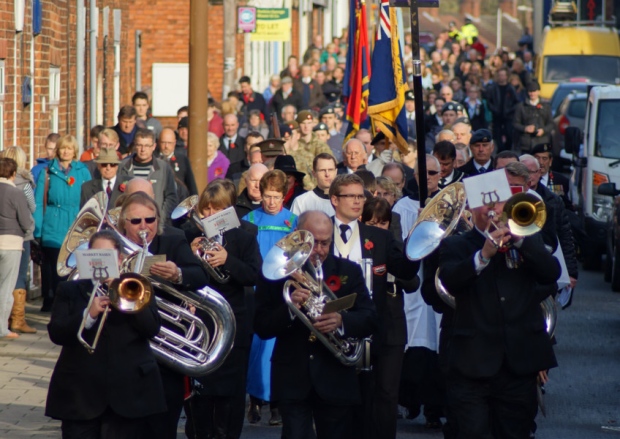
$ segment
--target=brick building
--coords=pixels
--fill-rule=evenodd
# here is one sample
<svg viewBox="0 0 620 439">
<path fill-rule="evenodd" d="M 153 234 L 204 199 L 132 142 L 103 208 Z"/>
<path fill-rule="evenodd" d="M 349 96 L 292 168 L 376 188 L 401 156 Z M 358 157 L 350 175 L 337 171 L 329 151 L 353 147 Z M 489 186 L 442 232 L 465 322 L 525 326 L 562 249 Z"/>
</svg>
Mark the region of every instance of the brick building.
<svg viewBox="0 0 620 439">
<path fill-rule="evenodd" d="M 50 132 L 71 133 L 88 145 L 88 132 L 91 125 L 90 38 L 97 37 L 94 123 L 110 126 L 115 124 L 118 107 L 129 103 L 137 83 L 136 30 L 141 32 L 140 81 L 142 90 L 152 91 L 154 65 L 183 65 L 189 63 L 189 0 L 82 0 L 0 0 L 0 150 L 14 144 L 20 145 L 28 153 L 31 163 L 42 153 L 44 139 Z M 252 76 L 257 90 L 265 87 L 269 74 L 282 69 L 289 54 L 302 54 L 314 34 L 321 31 L 327 39 L 343 30 L 341 23 L 346 21 L 341 3 L 334 0 L 286 0 L 284 6 L 291 10 L 291 41 L 287 43 L 249 43 L 249 35 L 236 34 L 235 79 L 247 72 Z M 222 98 L 224 62 L 223 48 L 224 17 L 222 0 L 210 0 L 209 25 L 209 90 L 216 99 Z M 283 7 L 282 1 L 264 0 L 238 0 L 238 6 L 245 3 L 259 7 Z M 38 34 L 33 33 L 33 5 L 40 6 L 41 25 Z M 97 27 L 90 26 L 90 3 L 96 4 Z M 23 11 L 23 27 L 16 33 L 16 11 Z M 254 65 L 262 65 L 264 72 L 253 71 Z M 176 124 L 175 118 L 164 119 L 163 123 Z M 30 97 L 21 91 L 30 88 Z"/>
</svg>

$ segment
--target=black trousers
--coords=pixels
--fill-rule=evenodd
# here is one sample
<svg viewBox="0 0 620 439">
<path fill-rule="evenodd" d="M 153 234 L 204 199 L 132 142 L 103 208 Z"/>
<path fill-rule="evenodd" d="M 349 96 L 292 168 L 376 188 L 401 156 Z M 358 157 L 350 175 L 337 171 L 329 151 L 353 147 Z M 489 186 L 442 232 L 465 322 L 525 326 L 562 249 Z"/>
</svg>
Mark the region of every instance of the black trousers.
<svg viewBox="0 0 620 439">
<path fill-rule="evenodd" d="M 146 438 L 143 434 L 144 425 L 146 418 L 138 418 L 132 419 L 123 417 L 118 415 L 108 408 L 105 413 L 96 419 L 85 421 L 77 421 L 63 420 L 61 425 L 62 439 L 137 439 Z"/>
<path fill-rule="evenodd" d="M 404 356 L 400 387 L 399 403 L 410 410 L 410 415 L 420 411 L 420 407 L 424 404 L 424 414 L 427 419 L 435 419 L 444 416 L 444 407 L 446 403 L 445 392 L 445 383 L 439 368 L 438 353 L 424 347 L 409 347 Z"/>
<path fill-rule="evenodd" d="M 154 439 L 177 439 L 177 428 L 179 420 L 183 407 L 185 391 L 184 376 L 159 363 L 159 368 L 162 380 L 167 408 L 166 412 L 154 415 L 148 417 L 145 427 L 145 438 Z"/>
<path fill-rule="evenodd" d="M 491 378 L 475 379 L 469 378 L 457 373 L 451 373 L 447 379 L 448 400 L 452 411 L 458 421 L 458 439 L 528 439 L 537 408 L 536 389 L 536 374 L 518 375 L 513 372 L 503 365 L 497 374 Z"/>
<path fill-rule="evenodd" d="M 512 120 L 507 118 L 506 119 L 500 116 L 493 114 L 493 121 L 492 125 L 493 129 L 493 139 L 496 145 L 497 150 L 495 151 L 500 152 L 506 150 L 511 150 L 513 143 L 513 131 Z M 504 142 L 503 137 L 506 137 Z"/>
<path fill-rule="evenodd" d="M 60 250 L 59 248 L 42 247 L 44 258 L 41 268 L 41 291 L 44 306 L 51 306 L 53 302 L 53 298 L 58 285 L 62 279 L 57 274 L 56 266 Z"/>
<path fill-rule="evenodd" d="M 280 401 L 278 407 L 283 420 L 282 439 L 353 439 L 353 406 L 333 405 L 319 398 L 313 391 L 305 401 Z M 313 421 L 316 429 L 316 433 L 313 427 Z"/>
</svg>

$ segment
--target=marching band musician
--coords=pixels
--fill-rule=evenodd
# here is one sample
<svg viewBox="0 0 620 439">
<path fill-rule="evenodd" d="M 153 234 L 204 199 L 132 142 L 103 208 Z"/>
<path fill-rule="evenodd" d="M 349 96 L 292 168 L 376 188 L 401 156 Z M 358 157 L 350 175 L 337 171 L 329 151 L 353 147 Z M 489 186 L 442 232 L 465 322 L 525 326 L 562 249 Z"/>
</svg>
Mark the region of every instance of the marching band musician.
<svg viewBox="0 0 620 439">
<path fill-rule="evenodd" d="M 176 288 L 182 290 L 198 290 L 208 283 L 208 276 L 198 260 L 193 254 L 183 232 L 171 227 L 164 228 L 160 213 L 160 209 L 155 200 L 145 193 L 140 191 L 131 194 L 124 200 L 119 217 L 118 225 L 120 232 L 137 245 L 142 246 L 142 240 L 138 234 L 143 230 L 147 232 L 146 239 L 149 252 L 154 255 L 166 255 L 166 261 L 153 263 L 149 269 L 149 274 L 170 283 Z M 160 364 L 160 368 L 168 410 L 165 414 L 150 417 L 148 421 L 147 432 L 149 438 L 175 439 L 177 435 L 177 426 L 183 406 L 184 396 L 184 375 Z"/>
<path fill-rule="evenodd" d="M 229 277 L 228 282 L 220 282 L 215 276 L 210 276 L 209 285 L 224 296 L 233 309 L 236 323 L 236 331 L 233 348 L 222 365 L 215 371 L 203 377 L 198 378 L 195 393 L 186 406 L 188 419 L 186 423 L 186 432 L 188 437 L 199 439 L 231 439 L 240 437 L 244 421 L 246 380 L 251 334 L 248 324 L 244 287 L 255 286 L 262 261 L 255 236 L 240 227 L 226 231 L 216 238 L 215 249 L 207 250 L 208 263 Z M 210 182 L 199 198 L 197 209 L 204 218 L 209 217 L 235 204 L 236 200 L 235 193 L 228 190 L 222 179 Z M 186 229 L 186 235 L 194 253 L 202 251 L 200 243 L 203 238 L 197 228 L 192 231 Z M 210 320 L 203 319 L 206 324 Z"/>
<path fill-rule="evenodd" d="M 363 386 L 365 390 L 374 388 L 373 394 L 365 395 L 365 407 L 358 423 L 358 437 L 379 438 L 396 438 L 396 420 L 399 384 L 407 333 L 402 291 L 395 288 L 393 282 L 388 282 L 388 273 L 404 280 L 411 280 L 416 277 L 419 267 L 419 262 L 411 262 L 404 255 L 402 245 L 396 241 L 391 233 L 359 222 L 358 219 L 362 213 L 365 199 L 363 180 L 355 174 L 341 174 L 334 179 L 329 192 L 331 201 L 336 213 L 333 230 L 334 243 L 332 250 L 334 255 L 358 262 L 363 258 L 372 258 L 373 287 L 372 296 L 379 318 L 378 331 L 374 334 L 371 350 L 372 371 L 369 377 L 362 378 L 365 382 Z"/>
<path fill-rule="evenodd" d="M 492 209 L 499 217 L 505 203 L 501 201 L 472 208 L 474 229 L 461 235 L 450 236 L 440 244 L 440 279 L 448 291 L 455 297 L 456 303 L 446 360 L 448 404 L 457 421 L 459 438 L 529 438 L 537 402 L 536 389 L 538 372 L 557 366 L 549 336 L 545 330 L 545 321 L 539 305 L 541 300 L 537 285 L 554 285 L 560 274 L 560 264 L 546 249 L 540 233 L 525 237 L 516 236 L 501 222 L 490 228 L 490 239 L 484 232 L 492 219 L 488 214 Z M 517 249 L 519 264 L 509 264 L 507 255 Z M 506 253 L 498 250 L 502 243 L 511 243 L 514 247 Z M 492 189 L 494 183 L 485 181 L 480 184 Z M 484 179 L 492 175 L 487 174 L 470 178 Z"/>
<path fill-rule="evenodd" d="M 109 296 L 96 297 L 89 310 L 85 310 L 94 285 L 89 279 L 62 283 L 58 287 L 48 328 L 50 339 L 62 349 L 51 378 L 46 407 L 46 416 L 62 420 L 62 439 L 133 439 L 147 437 L 142 435 L 145 423 L 150 415 L 162 414 L 166 409 L 162 382 L 156 360 L 150 348 L 148 340 L 159 332 L 161 322 L 155 299 L 136 314 L 122 313 L 108 306 L 110 302 Z M 113 231 L 105 230 L 96 233 L 91 237 L 89 245 L 90 249 L 116 249 L 120 257 L 122 245 L 120 237 Z M 91 340 L 98 329 L 101 313 L 109 312 L 96 350 L 91 354 L 78 342 L 77 333 L 86 311 L 88 315 L 84 337 Z"/>
<path fill-rule="evenodd" d="M 341 439 L 353 438 L 353 408 L 362 401 L 355 366 L 344 366 L 320 341 L 310 338 L 311 332 L 290 310 L 284 300 L 282 292 L 285 280 L 270 281 L 260 276 L 257 287 L 257 305 L 254 328 L 262 339 L 277 338 L 272 358 L 272 399 L 278 402 L 283 421 L 283 432 L 282 437 L 300 439 L 326 438 Z M 332 243 L 333 223 L 325 213 L 318 211 L 307 211 L 299 217 L 299 229 L 308 230 L 315 238 L 310 260 L 318 256 L 322 264 L 325 280 L 336 296 L 343 297 L 357 292 L 354 306 L 344 313 L 333 312 L 319 316 L 314 324 L 314 328 L 324 334 L 340 330 L 345 337 L 363 338 L 374 332 L 377 322 L 374 305 L 368 294 L 360 267 L 356 263 L 331 255 L 330 248 Z M 291 295 L 292 301 L 298 309 L 311 293 L 307 289 L 297 288 Z"/>
</svg>

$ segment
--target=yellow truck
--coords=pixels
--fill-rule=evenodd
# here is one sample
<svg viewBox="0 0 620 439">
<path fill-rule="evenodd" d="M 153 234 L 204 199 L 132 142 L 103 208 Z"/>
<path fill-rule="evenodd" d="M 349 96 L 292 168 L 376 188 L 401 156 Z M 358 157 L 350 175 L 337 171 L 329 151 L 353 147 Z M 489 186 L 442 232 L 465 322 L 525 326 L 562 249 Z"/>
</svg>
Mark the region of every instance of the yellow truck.
<svg viewBox="0 0 620 439">
<path fill-rule="evenodd" d="M 543 36 L 543 40 L 536 67 L 536 77 L 541 87 L 541 98 L 550 99 L 559 83 L 577 80 L 610 84 L 620 84 L 620 40 L 616 28 L 601 24 L 571 21 L 566 21 L 546 26 Z"/>
</svg>

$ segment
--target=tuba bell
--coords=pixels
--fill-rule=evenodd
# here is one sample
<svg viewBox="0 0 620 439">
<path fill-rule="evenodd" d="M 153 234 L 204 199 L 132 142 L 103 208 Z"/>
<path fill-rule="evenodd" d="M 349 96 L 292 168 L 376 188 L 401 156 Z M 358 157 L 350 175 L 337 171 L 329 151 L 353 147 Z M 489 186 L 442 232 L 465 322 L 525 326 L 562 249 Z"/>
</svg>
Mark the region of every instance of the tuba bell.
<svg viewBox="0 0 620 439">
<path fill-rule="evenodd" d="M 291 312 L 295 314 L 306 326 L 310 330 L 312 339 L 317 339 L 343 364 L 347 366 L 353 366 L 359 363 L 364 353 L 364 342 L 357 339 L 340 337 L 335 331 L 328 334 L 324 334 L 316 330 L 313 325 L 316 317 L 321 314 L 326 303 L 337 298 L 323 280 L 322 268 L 318 260 L 316 268 L 309 259 L 314 245 L 314 238 L 310 232 L 303 230 L 298 230 L 287 235 L 276 243 L 265 257 L 262 268 L 263 275 L 270 280 L 279 280 L 289 277 L 293 278 L 286 281 L 283 288 L 283 297 Z M 291 296 L 293 290 L 300 287 L 307 289 L 312 293 L 308 299 L 299 310 L 292 301 Z"/>
<path fill-rule="evenodd" d="M 207 238 L 202 222 L 195 209 L 198 203 L 198 195 L 192 195 L 181 202 L 173 211 L 171 215 L 172 220 L 176 220 L 186 216 L 194 223 L 204 236 L 201 238 L 200 249 L 195 253 L 208 273 L 220 284 L 224 284 L 228 282 L 230 278 L 220 267 L 213 267 L 208 261 L 208 256 L 206 252 L 217 249 L 217 244 L 215 240 Z"/>
<path fill-rule="evenodd" d="M 444 238 L 452 234 L 457 227 L 468 230 L 471 228 L 465 220 L 466 194 L 463 183 L 458 182 L 449 185 L 439 192 L 425 207 L 419 215 L 407 238 L 406 249 L 406 256 L 413 261 L 418 261 L 432 253 L 439 245 Z"/>
</svg>

